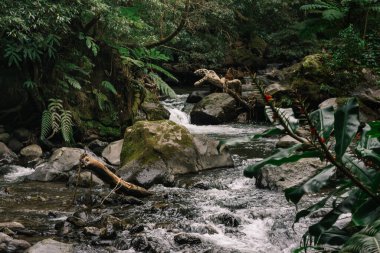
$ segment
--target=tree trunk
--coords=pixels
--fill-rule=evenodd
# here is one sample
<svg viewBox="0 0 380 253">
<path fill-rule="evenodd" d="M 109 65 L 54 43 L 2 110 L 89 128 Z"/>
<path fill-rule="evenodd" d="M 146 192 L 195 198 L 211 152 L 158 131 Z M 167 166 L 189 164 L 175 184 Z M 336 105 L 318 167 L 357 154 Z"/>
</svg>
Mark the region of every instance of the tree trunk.
<svg viewBox="0 0 380 253">
<path fill-rule="evenodd" d="M 106 183 L 109 184 L 112 189 L 116 189 L 115 192 L 120 194 L 129 195 L 137 197 L 144 197 L 152 195 L 153 193 L 139 186 L 129 183 L 125 181 L 121 178 L 116 175 L 105 166 L 104 164 L 92 157 L 87 154 L 83 154 L 80 159 L 80 163 L 83 169 L 87 169 L 91 171 L 102 180 Z"/>
</svg>

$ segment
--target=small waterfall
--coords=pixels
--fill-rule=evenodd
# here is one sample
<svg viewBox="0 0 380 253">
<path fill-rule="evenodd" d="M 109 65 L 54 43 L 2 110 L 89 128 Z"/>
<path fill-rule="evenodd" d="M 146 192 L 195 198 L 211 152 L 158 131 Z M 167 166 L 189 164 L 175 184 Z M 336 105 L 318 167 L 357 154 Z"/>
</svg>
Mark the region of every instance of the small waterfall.
<svg viewBox="0 0 380 253">
<path fill-rule="evenodd" d="M 189 125 L 190 123 L 190 116 L 186 113 L 180 110 L 181 109 L 173 108 L 167 108 L 170 113 L 170 117 L 169 119 L 178 124 L 183 125 Z"/>
</svg>

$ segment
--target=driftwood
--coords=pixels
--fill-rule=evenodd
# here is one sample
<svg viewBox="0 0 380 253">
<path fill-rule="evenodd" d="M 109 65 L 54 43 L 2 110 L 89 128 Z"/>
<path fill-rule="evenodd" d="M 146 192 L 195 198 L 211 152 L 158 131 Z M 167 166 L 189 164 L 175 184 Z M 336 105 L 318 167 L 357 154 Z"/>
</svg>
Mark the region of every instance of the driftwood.
<svg viewBox="0 0 380 253">
<path fill-rule="evenodd" d="M 250 111 L 253 111 L 255 105 L 248 102 L 241 97 L 241 85 L 242 87 L 241 81 L 237 79 L 229 80 L 223 77 L 221 78 L 212 70 L 203 69 L 199 69 L 194 72 L 194 73 L 200 76 L 204 76 L 200 80 L 194 83 L 194 86 L 200 86 L 206 83 L 214 86 L 233 97 L 236 101 L 245 107 Z"/>
<path fill-rule="evenodd" d="M 116 175 L 104 165 L 104 164 L 92 157 L 87 154 L 83 154 L 80 159 L 80 164 L 83 169 L 87 169 L 91 171 L 102 180 L 115 190 L 116 193 L 138 197 L 145 197 L 153 194 L 144 188 L 130 183 L 125 181 L 121 178 Z"/>
</svg>

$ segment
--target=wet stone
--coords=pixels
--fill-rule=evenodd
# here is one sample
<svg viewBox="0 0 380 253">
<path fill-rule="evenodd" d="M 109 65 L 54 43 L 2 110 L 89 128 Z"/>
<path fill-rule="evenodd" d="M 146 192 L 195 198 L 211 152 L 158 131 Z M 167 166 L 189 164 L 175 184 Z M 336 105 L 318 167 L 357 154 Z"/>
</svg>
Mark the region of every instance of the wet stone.
<svg viewBox="0 0 380 253">
<path fill-rule="evenodd" d="M 135 250 L 140 251 L 145 251 L 149 249 L 149 243 L 146 237 L 144 236 L 138 236 L 131 240 L 131 245 Z"/>
<path fill-rule="evenodd" d="M 126 196 L 118 194 L 114 194 L 109 197 L 110 198 L 105 199 L 104 204 L 109 205 L 143 205 L 144 203 L 143 201 L 135 197 L 131 196 Z"/>
<path fill-rule="evenodd" d="M 113 242 L 113 246 L 118 250 L 126 250 L 130 249 L 131 240 L 130 238 L 122 237 L 120 238 L 118 238 Z"/>
<path fill-rule="evenodd" d="M 86 221 L 80 218 L 72 216 L 71 216 L 67 218 L 67 222 L 68 222 L 76 226 L 77 227 L 82 227 L 86 226 Z"/>
<path fill-rule="evenodd" d="M 222 213 L 214 216 L 212 218 L 213 221 L 219 224 L 222 224 L 229 227 L 237 227 L 239 226 L 241 222 L 240 218 L 235 217 L 231 214 L 226 213 Z"/>
<path fill-rule="evenodd" d="M 129 229 L 129 231 L 131 234 L 135 234 L 140 233 L 144 231 L 144 226 L 140 224 L 137 224 L 133 226 Z"/>
<path fill-rule="evenodd" d="M 28 253 L 72 253 L 74 252 L 74 248 L 72 244 L 68 244 L 59 242 L 52 239 L 46 239 L 44 240 L 39 242 L 34 245 L 25 252 Z"/>
<path fill-rule="evenodd" d="M 72 232 L 73 231 L 72 226 L 72 224 L 66 221 L 62 221 L 64 222 L 60 222 L 55 225 L 55 229 L 57 230 L 57 234 L 60 235 L 66 235 Z"/>
<path fill-rule="evenodd" d="M 23 252 L 31 246 L 27 241 L 14 239 L 8 235 L 7 235 L 4 233 L 0 233 L 0 252 L 14 253 L 19 252 Z"/>
<path fill-rule="evenodd" d="M 181 233 L 174 236 L 174 240 L 176 243 L 181 245 L 186 244 L 200 244 L 202 243 L 201 239 L 197 236 L 186 233 Z"/>
<path fill-rule="evenodd" d="M 83 229 L 83 233 L 86 235 L 95 236 L 99 236 L 101 232 L 101 230 L 99 228 L 95 227 L 86 227 Z"/>
</svg>

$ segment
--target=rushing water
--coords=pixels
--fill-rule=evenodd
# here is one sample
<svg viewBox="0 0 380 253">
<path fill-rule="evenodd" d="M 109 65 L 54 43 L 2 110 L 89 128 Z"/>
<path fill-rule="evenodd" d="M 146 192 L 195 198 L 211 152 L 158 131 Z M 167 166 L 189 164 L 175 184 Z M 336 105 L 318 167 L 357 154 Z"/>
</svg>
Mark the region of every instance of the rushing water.
<svg viewBox="0 0 380 253">
<path fill-rule="evenodd" d="M 154 186 L 151 190 L 157 194 L 145 200 L 144 204 L 139 206 L 118 206 L 105 211 L 119 217 L 128 220 L 133 224 L 143 224 L 144 228 L 143 234 L 149 241 L 160 245 L 161 249 L 151 252 L 290 252 L 292 248 L 297 246 L 303 233 L 307 227 L 306 223 L 299 223 L 292 229 L 295 212 L 295 207 L 285 201 L 283 193 L 255 188 L 254 180 L 243 177 L 243 169 L 271 153 L 274 148 L 275 139 L 264 139 L 248 143 L 237 145 L 230 148 L 235 164 L 235 168 L 212 170 L 179 178 L 176 187 L 167 188 L 161 185 Z M 38 232 L 39 238 L 54 236 L 54 224 L 60 219 L 64 219 L 72 213 L 73 209 L 63 207 L 71 201 L 73 191 L 60 184 L 17 183 L 12 181 L 23 175 L 30 173 L 31 168 L 12 167 L 2 176 L 3 184 L 14 191 L 12 197 L 2 198 L 0 208 L 0 222 L 16 220 L 37 231 L 43 230 L 43 234 Z M 265 130 L 266 126 L 233 124 L 213 126 L 197 126 L 190 124 L 188 113 L 190 107 L 184 103 L 187 95 L 179 95 L 177 99 L 168 100 L 164 104 L 171 113 L 171 120 L 183 125 L 194 134 L 205 134 L 221 139 L 244 136 Z M 179 245 L 173 238 L 180 233 L 186 233 L 201 239 L 202 243 Z M 78 252 L 106 252 L 102 246 L 88 246 L 89 242 L 75 241 Z M 131 243 L 132 239 L 126 232 L 123 244 Z M 110 243 L 118 249 L 121 238 Z M 141 252 L 132 248 L 121 252 Z M 19 203 L 11 200 L 15 198 L 20 198 Z"/>
</svg>

